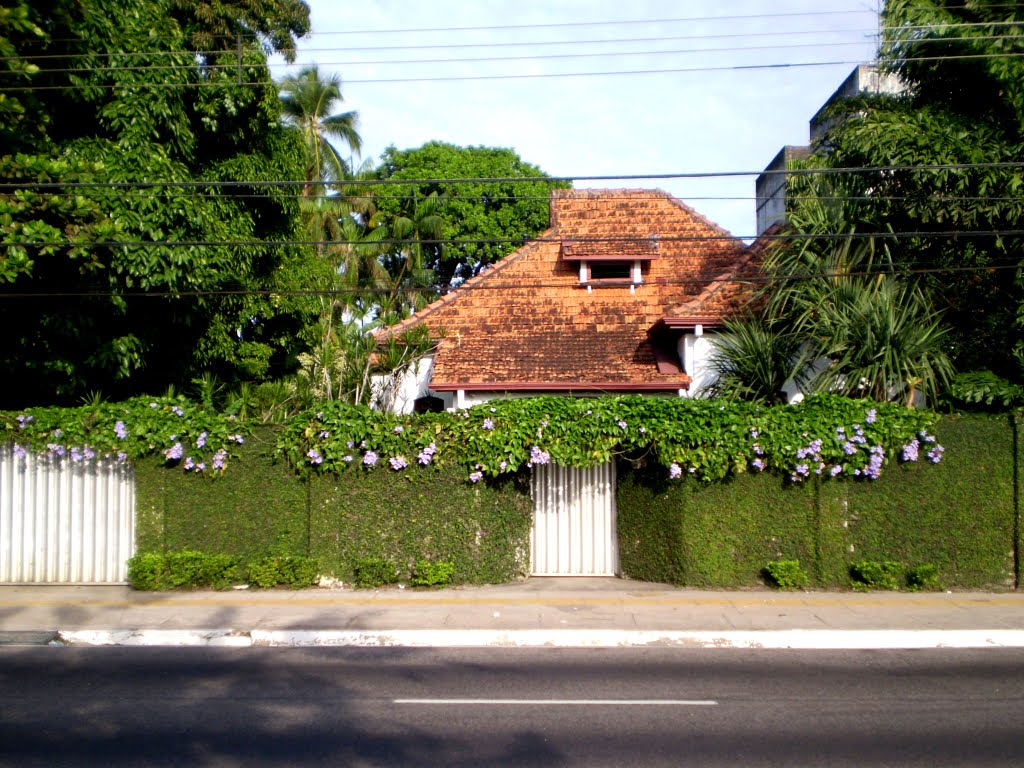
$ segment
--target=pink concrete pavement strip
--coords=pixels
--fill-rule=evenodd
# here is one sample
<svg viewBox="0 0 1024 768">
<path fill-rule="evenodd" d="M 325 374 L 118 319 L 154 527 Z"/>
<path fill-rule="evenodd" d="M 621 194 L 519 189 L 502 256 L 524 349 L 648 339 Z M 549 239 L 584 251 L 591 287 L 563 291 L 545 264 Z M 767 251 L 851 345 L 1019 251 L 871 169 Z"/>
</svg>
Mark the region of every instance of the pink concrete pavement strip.
<svg viewBox="0 0 1024 768">
<path fill-rule="evenodd" d="M 844 593 L 708 592 L 616 580 L 563 580 L 428 591 L 400 590 L 354 591 L 340 590 L 138 593 L 124 587 L 0 587 L 0 633 L 33 630 L 132 632 L 140 629 L 173 632 L 253 632 L 295 631 L 372 633 L 405 632 L 536 632 L 693 632 L 926 631 L 1024 631 L 1024 593 Z"/>
</svg>

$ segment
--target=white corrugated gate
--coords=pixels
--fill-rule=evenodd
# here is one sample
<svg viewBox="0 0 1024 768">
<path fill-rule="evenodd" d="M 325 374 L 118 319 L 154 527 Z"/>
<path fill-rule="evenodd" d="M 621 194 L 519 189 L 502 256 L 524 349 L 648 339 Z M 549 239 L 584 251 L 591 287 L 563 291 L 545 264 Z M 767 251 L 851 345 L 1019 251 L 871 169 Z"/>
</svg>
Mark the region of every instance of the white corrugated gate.
<svg viewBox="0 0 1024 768">
<path fill-rule="evenodd" d="M 127 561 L 134 553 L 134 479 L 130 464 L 107 460 L 73 462 L 68 458 L 50 458 L 44 455 L 16 456 L 11 444 L 0 445 L 0 583 L 124 583 L 127 579 Z"/>
<path fill-rule="evenodd" d="M 619 571 L 615 499 L 616 475 L 614 462 L 589 469 L 581 469 L 551 465 L 533 466 L 531 478 L 531 494 L 533 502 L 533 527 L 531 533 L 531 574 L 537 576 L 615 576 Z"/>
</svg>

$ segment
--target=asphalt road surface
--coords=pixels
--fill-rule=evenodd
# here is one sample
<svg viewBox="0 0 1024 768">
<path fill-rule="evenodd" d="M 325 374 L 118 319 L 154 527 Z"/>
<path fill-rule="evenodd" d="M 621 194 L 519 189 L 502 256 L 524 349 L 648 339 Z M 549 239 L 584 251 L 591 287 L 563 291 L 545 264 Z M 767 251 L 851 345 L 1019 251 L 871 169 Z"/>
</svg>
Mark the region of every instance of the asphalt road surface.
<svg viewBox="0 0 1024 768">
<path fill-rule="evenodd" d="M 0 647 L 0 765 L 5 766 L 389 766 L 896 766 L 1018 766 L 1024 764 L 1024 651 L 743 651 L 720 649 L 282 649 L 213 649 Z"/>
</svg>

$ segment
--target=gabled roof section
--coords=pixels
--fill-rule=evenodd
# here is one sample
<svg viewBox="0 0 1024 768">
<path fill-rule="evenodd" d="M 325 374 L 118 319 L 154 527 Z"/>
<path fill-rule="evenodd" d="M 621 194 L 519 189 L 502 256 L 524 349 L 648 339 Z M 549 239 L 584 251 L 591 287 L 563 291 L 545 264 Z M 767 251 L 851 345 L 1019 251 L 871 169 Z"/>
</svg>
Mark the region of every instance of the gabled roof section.
<svg viewBox="0 0 1024 768">
<path fill-rule="evenodd" d="M 443 339 L 435 355 L 432 389 L 556 390 L 672 391 L 689 386 L 689 377 L 667 362 L 662 351 L 657 351 L 648 330 L 676 309 L 694 302 L 707 305 L 708 312 L 731 311 L 734 302 L 712 298 L 724 290 L 721 282 L 729 276 L 739 276 L 751 261 L 750 251 L 740 240 L 661 190 L 555 190 L 551 200 L 551 227 L 534 240 L 405 321 L 377 334 L 383 340 L 425 323 L 434 337 Z M 637 286 L 605 287 L 590 291 L 579 283 L 579 260 L 609 261 L 618 259 L 643 262 L 643 282 Z M 737 298 L 745 291 L 733 290 Z"/>
</svg>

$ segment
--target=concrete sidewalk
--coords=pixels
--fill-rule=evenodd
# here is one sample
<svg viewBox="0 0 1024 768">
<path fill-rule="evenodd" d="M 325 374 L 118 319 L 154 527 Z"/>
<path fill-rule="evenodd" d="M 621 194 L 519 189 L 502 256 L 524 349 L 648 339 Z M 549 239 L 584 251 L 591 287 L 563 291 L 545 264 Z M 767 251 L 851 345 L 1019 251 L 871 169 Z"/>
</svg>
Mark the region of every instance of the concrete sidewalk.
<svg viewBox="0 0 1024 768">
<path fill-rule="evenodd" d="M 434 590 L 351 590 L 259 591 L 145 593 L 118 586 L 0 586 L 0 643 L 12 644 L 231 645 L 572 646 L 675 645 L 699 647 L 846 648 L 1024 647 L 1024 593 L 852 593 L 748 591 L 710 592 L 619 579 L 537 578 L 514 584 Z"/>
</svg>

